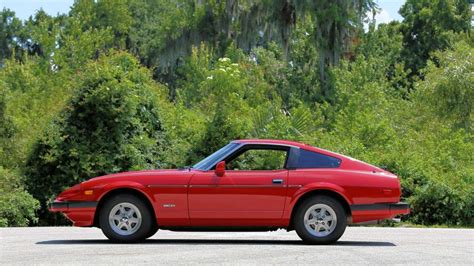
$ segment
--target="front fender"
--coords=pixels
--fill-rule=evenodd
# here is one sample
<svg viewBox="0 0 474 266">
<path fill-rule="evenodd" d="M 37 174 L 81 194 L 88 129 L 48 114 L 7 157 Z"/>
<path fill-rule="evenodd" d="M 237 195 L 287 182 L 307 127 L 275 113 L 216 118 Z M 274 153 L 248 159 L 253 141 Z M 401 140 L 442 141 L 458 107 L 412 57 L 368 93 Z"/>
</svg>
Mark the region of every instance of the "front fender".
<svg viewBox="0 0 474 266">
<path fill-rule="evenodd" d="M 137 182 L 129 181 L 115 181 L 117 182 L 109 183 L 105 184 L 100 187 L 101 192 L 99 198 L 96 200 L 99 202 L 101 201 L 103 197 L 112 191 L 118 189 L 132 189 L 137 191 L 144 195 L 152 204 L 155 200 L 150 194 L 147 188 L 142 184 Z"/>
</svg>

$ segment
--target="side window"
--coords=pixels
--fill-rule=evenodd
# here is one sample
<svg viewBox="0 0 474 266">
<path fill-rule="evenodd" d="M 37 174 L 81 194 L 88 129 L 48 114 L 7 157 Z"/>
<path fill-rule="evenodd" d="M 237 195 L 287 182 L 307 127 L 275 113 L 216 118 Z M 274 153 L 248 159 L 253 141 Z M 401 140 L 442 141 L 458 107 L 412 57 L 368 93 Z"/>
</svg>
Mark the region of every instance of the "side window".
<svg viewBox="0 0 474 266">
<path fill-rule="evenodd" d="M 337 158 L 310 151 L 305 150 L 300 148 L 299 155 L 295 163 L 294 168 L 336 168 L 340 166 L 341 160 Z"/>
<path fill-rule="evenodd" d="M 287 155 L 287 150 L 259 149 L 250 149 L 245 151 L 230 161 L 225 163 L 228 170 L 273 170 L 284 169 Z"/>
</svg>

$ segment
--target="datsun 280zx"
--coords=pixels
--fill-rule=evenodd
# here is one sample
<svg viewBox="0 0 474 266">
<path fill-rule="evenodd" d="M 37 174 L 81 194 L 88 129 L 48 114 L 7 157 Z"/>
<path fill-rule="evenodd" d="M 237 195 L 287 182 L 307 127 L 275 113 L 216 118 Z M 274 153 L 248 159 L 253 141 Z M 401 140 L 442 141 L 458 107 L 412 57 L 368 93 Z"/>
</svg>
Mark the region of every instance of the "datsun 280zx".
<svg viewBox="0 0 474 266">
<path fill-rule="evenodd" d="M 280 229 L 294 230 L 306 244 L 328 244 L 336 241 L 343 235 L 347 224 L 374 220 L 387 219 L 409 213 L 409 206 L 405 203 L 399 203 L 401 192 L 399 179 L 396 175 L 375 166 L 333 152 L 292 141 L 254 139 L 233 141 L 190 168 L 174 170 L 150 170 L 112 174 L 90 179 L 63 191 L 51 205 L 50 211 L 61 212 L 73 222 L 75 226 L 101 228 L 106 237 L 115 242 L 138 242 L 150 237 L 160 229 L 180 231 L 206 230 L 229 231 L 268 231 Z"/>
</svg>

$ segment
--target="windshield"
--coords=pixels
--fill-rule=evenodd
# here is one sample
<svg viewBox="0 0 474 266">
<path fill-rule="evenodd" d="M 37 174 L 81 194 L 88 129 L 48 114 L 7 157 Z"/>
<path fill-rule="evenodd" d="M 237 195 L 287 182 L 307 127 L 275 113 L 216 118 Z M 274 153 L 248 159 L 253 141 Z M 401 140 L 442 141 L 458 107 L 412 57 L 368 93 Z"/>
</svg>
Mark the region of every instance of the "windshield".
<svg viewBox="0 0 474 266">
<path fill-rule="evenodd" d="M 200 170 L 206 170 L 210 168 L 212 166 L 218 162 L 215 160 L 220 160 L 221 158 L 227 154 L 237 146 L 240 144 L 236 143 L 229 143 L 229 144 L 223 147 L 209 156 L 204 159 L 193 166 L 192 168 Z"/>
</svg>

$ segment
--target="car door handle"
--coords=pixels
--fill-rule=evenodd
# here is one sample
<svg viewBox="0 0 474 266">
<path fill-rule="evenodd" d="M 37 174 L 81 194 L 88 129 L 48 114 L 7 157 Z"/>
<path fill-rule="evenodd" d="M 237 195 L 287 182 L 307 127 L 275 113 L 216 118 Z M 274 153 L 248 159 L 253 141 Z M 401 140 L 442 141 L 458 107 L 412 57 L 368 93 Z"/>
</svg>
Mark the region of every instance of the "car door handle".
<svg viewBox="0 0 474 266">
<path fill-rule="evenodd" d="M 283 179 L 273 179 L 272 182 L 274 184 L 283 184 Z"/>
</svg>

